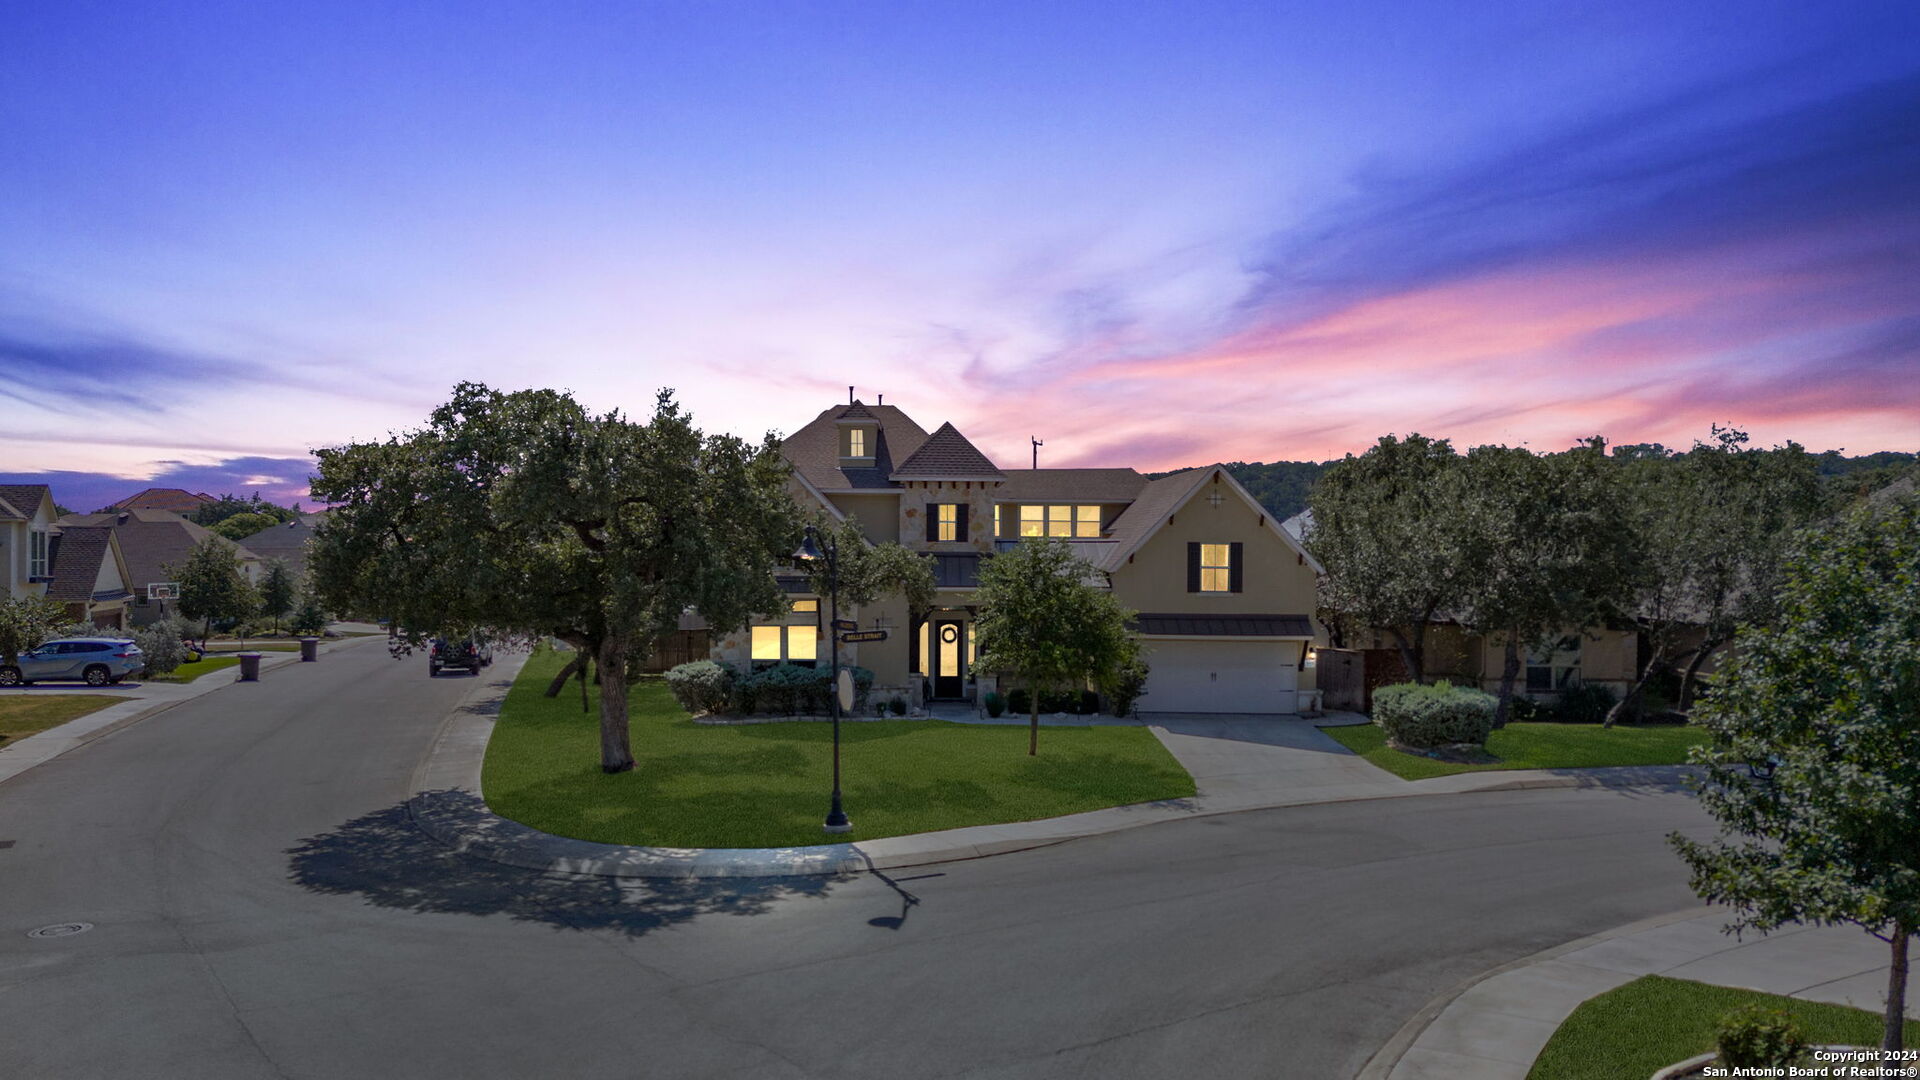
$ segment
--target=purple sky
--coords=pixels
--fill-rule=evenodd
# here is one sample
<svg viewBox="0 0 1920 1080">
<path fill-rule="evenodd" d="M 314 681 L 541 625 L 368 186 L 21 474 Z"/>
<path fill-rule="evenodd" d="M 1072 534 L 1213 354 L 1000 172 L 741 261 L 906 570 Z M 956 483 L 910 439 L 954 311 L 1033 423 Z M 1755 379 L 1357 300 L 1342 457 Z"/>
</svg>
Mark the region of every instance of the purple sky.
<svg viewBox="0 0 1920 1080">
<path fill-rule="evenodd" d="M 657 387 L 673 386 L 704 426 L 747 434 L 796 428 L 855 384 L 933 426 L 948 418 L 1005 465 L 1025 462 L 1028 436 L 1044 438 L 1043 464 L 1175 465 L 1339 456 L 1391 431 L 1558 448 L 1585 434 L 1685 445 L 1715 422 L 1848 452 L 1920 448 L 1920 10 L 1910 3 L 1339 4 L 884 4 L 621 5 L 54 4 L 0 16 L 0 478 L 51 480 L 62 503 L 84 510 L 150 484 L 299 498 L 309 450 L 416 425 L 458 379 L 571 388 L 593 407 L 644 411 Z"/>
</svg>

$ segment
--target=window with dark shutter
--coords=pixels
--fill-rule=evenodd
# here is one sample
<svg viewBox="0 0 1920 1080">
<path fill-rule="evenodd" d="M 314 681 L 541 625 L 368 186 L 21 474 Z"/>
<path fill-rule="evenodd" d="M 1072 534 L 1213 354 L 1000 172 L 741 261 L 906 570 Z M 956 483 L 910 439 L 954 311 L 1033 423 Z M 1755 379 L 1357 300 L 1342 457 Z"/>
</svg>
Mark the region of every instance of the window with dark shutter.
<svg viewBox="0 0 1920 1080">
<path fill-rule="evenodd" d="M 1197 542 L 1189 542 L 1187 546 L 1187 591 L 1192 594 L 1201 591 L 1201 545 Z"/>
<path fill-rule="evenodd" d="M 969 504 L 957 504 L 956 513 L 957 517 L 955 540 L 962 542 L 968 541 Z"/>
<path fill-rule="evenodd" d="M 1232 542 L 1230 546 L 1229 559 L 1229 591 L 1233 593 L 1243 592 L 1244 574 L 1243 542 Z"/>
</svg>

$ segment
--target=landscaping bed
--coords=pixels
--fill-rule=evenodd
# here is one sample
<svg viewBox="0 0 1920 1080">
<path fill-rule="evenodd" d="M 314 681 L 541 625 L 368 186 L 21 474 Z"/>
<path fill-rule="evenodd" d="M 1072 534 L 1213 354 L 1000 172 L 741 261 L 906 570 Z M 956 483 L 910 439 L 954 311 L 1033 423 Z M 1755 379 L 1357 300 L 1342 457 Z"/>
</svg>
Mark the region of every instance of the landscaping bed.
<svg viewBox="0 0 1920 1080">
<path fill-rule="evenodd" d="M 1388 746 L 1385 732 L 1375 724 L 1324 727 L 1322 731 L 1373 764 L 1405 779 L 1416 780 L 1471 771 L 1664 765 L 1685 764 L 1688 749 L 1707 740 L 1705 729 L 1684 725 L 1617 725 L 1609 730 L 1596 724 L 1512 723 L 1488 736 L 1485 761 L 1442 760 Z"/>
<path fill-rule="evenodd" d="M 1042 731 L 1039 757 L 1028 757 L 1025 727 L 959 724 L 937 720 L 873 720 L 842 727 L 843 789 L 854 832 L 832 837 L 820 831 L 831 789 L 831 724 L 802 722 L 712 726 L 696 724 L 657 680 L 642 680 L 629 695 L 635 770 L 609 776 L 598 769 L 598 701 L 583 714 L 577 684 L 551 700 L 541 694 L 565 658 L 543 648 L 532 656 L 511 688 L 489 743 L 483 770 L 483 794 L 494 812 L 550 833 L 608 843 L 685 847 L 804 846 L 1044 818 L 1126 804 L 1193 796 L 1195 783 L 1145 727 L 1058 728 Z"/>
<path fill-rule="evenodd" d="M 241 659 L 236 655 L 210 655 L 203 659 L 182 664 L 165 676 L 153 678 L 145 681 L 176 683 L 191 683 L 201 676 L 225 668 L 237 666 Z"/>
<path fill-rule="evenodd" d="M 0 747 L 115 704 L 133 699 L 121 696 L 86 694 L 33 694 L 0 696 Z"/>
<path fill-rule="evenodd" d="M 1617 1080 L 1648 1077 L 1664 1067 L 1715 1050 L 1715 1034 L 1722 1017 L 1741 1005 L 1756 1004 L 1788 1012 L 1815 1044 L 1879 1045 L 1882 1021 L 1878 1013 L 1758 992 L 1648 975 L 1585 1002 L 1565 1020 L 1540 1053 L 1528 1075 L 1528 1080 Z M 1905 1033 L 1909 1047 L 1920 1041 L 1920 1022 L 1909 1021 Z"/>
</svg>

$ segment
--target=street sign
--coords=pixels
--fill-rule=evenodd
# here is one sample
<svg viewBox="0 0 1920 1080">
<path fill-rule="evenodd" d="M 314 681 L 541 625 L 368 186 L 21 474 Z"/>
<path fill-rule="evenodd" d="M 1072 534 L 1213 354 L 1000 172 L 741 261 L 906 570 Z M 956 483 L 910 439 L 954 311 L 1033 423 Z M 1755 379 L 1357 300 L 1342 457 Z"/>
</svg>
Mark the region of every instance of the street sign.
<svg viewBox="0 0 1920 1080">
<path fill-rule="evenodd" d="M 869 630 L 841 634 L 841 641 L 848 643 L 885 641 L 888 637 L 888 630 Z"/>
<path fill-rule="evenodd" d="M 853 709 L 855 701 L 855 684 L 851 670 L 843 668 L 839 671 L 836 683 L 836 691 L 839 704 L 842 712 L 849 712 Z"/>
<path fill-rule="evenodd" d="M 850 620 L 834 620 L 832 625 L 835 630 L 845 632 L 854 632 L 858 630 L 858 625 L 856 621 Z"/>
</svg>

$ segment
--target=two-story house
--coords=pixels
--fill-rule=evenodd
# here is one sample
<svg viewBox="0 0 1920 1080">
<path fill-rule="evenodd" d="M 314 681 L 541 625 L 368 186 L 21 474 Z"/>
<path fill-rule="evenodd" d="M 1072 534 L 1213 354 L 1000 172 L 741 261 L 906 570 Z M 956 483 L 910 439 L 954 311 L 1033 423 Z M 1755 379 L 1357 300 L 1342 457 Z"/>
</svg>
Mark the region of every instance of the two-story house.
<svg viewBox="0 0 1920 1080">
<path fill-rule="evenodd" d="M 1025 537 L 1053 537 L 1070 542 L 1122 604 L 1134 610 L 1150 671 L 1142 712 L 1295 713 L 1313 699 L 1317 566 L 1295 539 L 1219 464 L 1152 480 L 1130 468 L 1001 469 L 949 423 L 930 434 L 898 408 L 857 402 L 828 409 L 783 442 L 796 499 L 837 519 L 855 518 L 872 542 L 894 541 L 934 557 L 938 591 L 930 611 L 910 613 L 902 600 L 883 601 L 852 615 L 863 629 L 888 630 L 887 640 L 843 646 L 844 659 L 875 671 L 876 687 L 935 700 L 972 700 L 975 696 L 975 599 L 981 562 Z M 713 658 L 738 665 L 826 662 L 825 603 L 796 576 L 785 579 L 792 609 L 713 643 Z"/>
<path fill-rule="evenodd" d="M 124 630 L 128 624 L 129 592 L 125 559 L 112 532 L 104 529 L 62 526 L 56 519 L 58 511 L 47 485 L 0 485 L 0 575 L 7 580 L 8 597 L 42 596 L 64 604 L 69 620 L 112 630 Z"/>
</svg>

